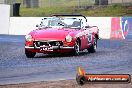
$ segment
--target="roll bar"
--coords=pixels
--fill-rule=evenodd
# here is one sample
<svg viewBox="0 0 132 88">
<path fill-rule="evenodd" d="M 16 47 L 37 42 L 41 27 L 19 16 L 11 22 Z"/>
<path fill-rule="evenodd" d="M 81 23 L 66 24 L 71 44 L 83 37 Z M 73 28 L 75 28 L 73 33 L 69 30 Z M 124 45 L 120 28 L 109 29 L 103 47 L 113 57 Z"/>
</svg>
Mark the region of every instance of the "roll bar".
<svg viewBox="0 0 132 88">
<path fill-rule="evenodd" d="M 65 14 L 63 15 L 59 14 L 55 14 L 51 16 L 60 17 L 64 17 L 62 16 L 66 17 L 64 16 L 71 17 L 83 17 L 86 21 L 87 23 L 87 18 L 83 15 L 78 14 L 80 15 L 76 14 L 78 15 L 74 14 L 76 15 L 69 14 Z"/>
</svg>

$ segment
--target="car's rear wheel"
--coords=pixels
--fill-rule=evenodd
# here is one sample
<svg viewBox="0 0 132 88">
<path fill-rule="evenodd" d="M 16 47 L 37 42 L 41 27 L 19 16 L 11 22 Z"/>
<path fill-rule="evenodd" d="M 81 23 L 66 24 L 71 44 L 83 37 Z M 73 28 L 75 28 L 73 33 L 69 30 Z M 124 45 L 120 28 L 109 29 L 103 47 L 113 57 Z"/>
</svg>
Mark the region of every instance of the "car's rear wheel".
<svg viewBox="0 0 132 88">
<path fill-rule="evenodd" d="M 74 50 L 73 54 L 77 56 L 78 54 L 79 56 L 80 50 L 80 45 L 79 40 L 77 40 L 74 46 Z"/>
<path fill-rule="evenodd" d="M 95 53 L 97 48 L 97 40 L 94 36 L 94 43 L 88 48 L 88 52 L 91 53 Z"/>
<path fill-rule="evenodd" d="M 27 57 L 28 58 L 33 58 L 36 54 L 36 52 L 32 52 L 25 49 L 25 54 Z"/>
</svg>

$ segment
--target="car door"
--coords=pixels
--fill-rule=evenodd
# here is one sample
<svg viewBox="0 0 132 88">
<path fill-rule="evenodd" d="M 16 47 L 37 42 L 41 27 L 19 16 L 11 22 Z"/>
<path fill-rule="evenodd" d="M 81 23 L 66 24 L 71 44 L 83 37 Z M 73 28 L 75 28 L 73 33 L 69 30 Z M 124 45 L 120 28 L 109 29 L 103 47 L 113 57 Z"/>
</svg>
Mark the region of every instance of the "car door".
<svg viewBox="0 0 132 88">
<path fill-rule="evenodd" d="M 84 20 L 82 25 L 83 25 L 82 29 L 83 28 L 85 36 L 85 48 L 87 48 L 91 45 L 92 39 L 92 34 L 90 26 L 88 26 L 86 22 L 84 22 Z"/>
<path fill-rule="evenodd" d="M 82 49 L 86 49 L 88 45 L 88 32 L 89 34 L 88 30 L 89 31 L 86 27 L 85 29 L 85 24 L 82 20 L 81 25 L 82 38 L 81 43 L 82 47 L 81 45 Z"/>
</svg>

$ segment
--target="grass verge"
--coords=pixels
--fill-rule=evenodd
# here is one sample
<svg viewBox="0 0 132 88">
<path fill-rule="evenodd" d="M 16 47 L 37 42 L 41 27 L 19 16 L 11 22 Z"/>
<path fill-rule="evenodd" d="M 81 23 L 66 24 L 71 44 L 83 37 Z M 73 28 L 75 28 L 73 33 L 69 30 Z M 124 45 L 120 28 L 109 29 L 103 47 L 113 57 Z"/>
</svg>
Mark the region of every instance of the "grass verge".
<svg viewBox="0 0 132 88">
<path fill-rule="evenodd" d="M 132 6 L 126 7 L 125 6 L 113 5 L 114 6 L 109 6 L 101 7 L 103 6 L 99 7 L 100 6 L 96 7 L 85 8 L 69 7 L 53 7 L 37 8 L 21 8 L 20 11 L 20 15 L 23 17 L 40 17 L 49 16 L 53 14 L 82 14 L 86 16 L 93 16 L 97 17 L 106 16 L 113 16 L 111 17 L 115 16 L 113 17 L 118 16 L 132 16 Z"/>
</svg>

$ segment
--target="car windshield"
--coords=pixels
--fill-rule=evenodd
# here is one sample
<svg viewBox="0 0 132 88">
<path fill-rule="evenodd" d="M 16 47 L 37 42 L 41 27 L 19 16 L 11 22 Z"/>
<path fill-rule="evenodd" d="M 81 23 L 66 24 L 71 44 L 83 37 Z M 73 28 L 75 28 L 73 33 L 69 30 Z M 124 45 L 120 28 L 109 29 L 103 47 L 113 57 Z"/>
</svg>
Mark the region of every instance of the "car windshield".
<svg viewBox="0 0 132 88">
<path fill-rule="evenodd" d="M 56 18 L 47 18 L 43 19 L 42 23 L 41 21 L 41 26 L 49 27 L 54 28 L 60 27 L 65 28 L 81 28 L 81 20 L 76 18 L 60 18 L 54 17 Z"/>
</svg>

